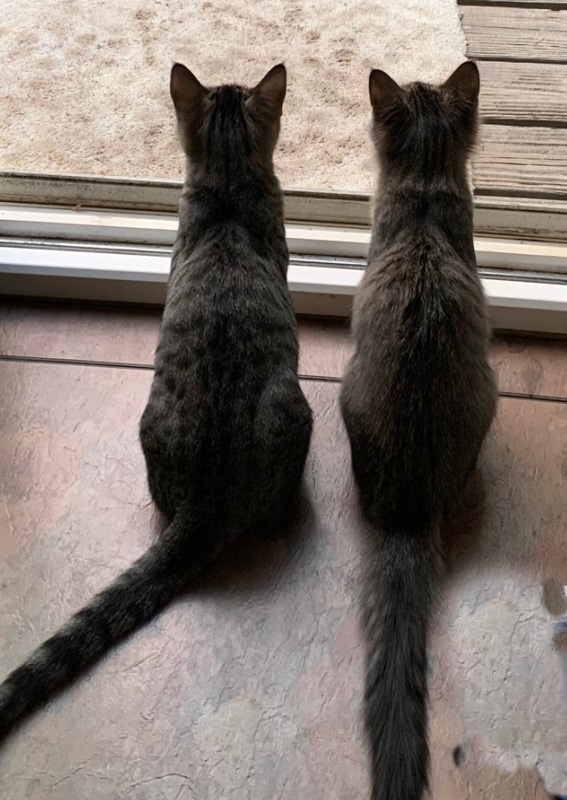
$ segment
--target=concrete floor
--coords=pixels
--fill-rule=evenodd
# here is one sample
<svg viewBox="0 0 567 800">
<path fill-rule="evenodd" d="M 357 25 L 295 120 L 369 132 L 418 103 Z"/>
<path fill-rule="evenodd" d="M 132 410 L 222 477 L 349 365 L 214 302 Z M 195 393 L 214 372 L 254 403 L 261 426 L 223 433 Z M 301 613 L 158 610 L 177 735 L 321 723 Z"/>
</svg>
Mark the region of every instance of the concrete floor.
<svg viewBox="0 0 567 800">
<path fill-rule="evenodd" d="M 25 725 L 0 751 L 0 796 L 5 800 L 220 800 L 359 800 L 367 795 L 367 767 L 360 725 L 362 649 L 357 614 L 359 563 L 363 547 L 346 442 L 337 404 L 340 376 L 351 346 L 345 325 L 301 324 L 303 387 L 315 413 L 316 426 L 306 474 L 306 498 L 299 518 L 287 540 L 243 544 L 228 552 L 199 586 L 112 654 L 90 674 Z M 459 519 L 445 531 L 448 571 L 431 650 L 433 796 L 437 799 L 532 800 L 545 796 L 535 767 L 553 792 L 567 792 L 567 647 L 558 622 L 565 613 L 564 586 L 567 582 L 567 343 L 501 337 L 491 352 L 503 398 L 481 465 L 481 475 Z M 159 317 L 155 312 L 58 308 L 5 303 L 0 306 L 0 678 L 49 633 L 146 548 L 156 523 L 146 486 L 136 427 L 148 393 Z M 463 748 L 462 766 L 454 765 L 453 749 Z"/>
</svg>

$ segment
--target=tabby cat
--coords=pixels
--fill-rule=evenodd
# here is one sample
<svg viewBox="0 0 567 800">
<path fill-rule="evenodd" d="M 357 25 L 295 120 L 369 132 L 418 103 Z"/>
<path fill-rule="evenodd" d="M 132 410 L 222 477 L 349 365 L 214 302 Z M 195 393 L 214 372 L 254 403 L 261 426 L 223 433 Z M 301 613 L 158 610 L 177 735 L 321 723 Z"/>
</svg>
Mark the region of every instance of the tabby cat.
<svg viewBox="0 0 567 800">
<path fill-rule="evenodd" d="M 149 400 L 141 420 L 140 431 L 151 496 L 170 522 L 162 537 L 128 570 L 42 645 L 0 685 L 0 738 L 117 643 L 162 610 L 236 536 L 250 529 L 273 533 L 286 524 L 301 478 L 312 431 L 311 411 L 297 381 L 298 351 L 296 324 L 286 280 L 288 257 L 284 227 L 282 194 L 272 163 L 286 88 L 285 66 L 275 66 L 253 90 L 230 84 L 207 90 L 184 65 L 174 64 L 171 75 L 171 92 L 183 146 L 188 159 L 188 175 L 182 194 L 179 225 Z"/>
<path fill-rule="evenodd" d="M 372 132 L 379 163 L 379 183 L 367 269 L 355 299 L 352 322 L 355 350 L 341 389 L 341 406 L 351 446 L 352 461 L 363 513 L 376 535 L 368 570 L 364 604 L 364 624 L 367 643 L 365 719 L 370 751 L 373 800 L 422 800 L 428 785 L 429 751 L 427 737 L 427 636 L 440 572 L 439 523 L 456 510 L 496 410 L 496 385 L 486 357 L 489 334 L 486 304 L 476 264 L 473 242 L 473 206 L 466 173 L 467 158 L 476 138 L 479 77 L 475 64 L 467 61 L 440 87 L 416 83 L 403 88 L 383 71 L 373 70 L 369 84 L 373 116 Z"/>
</svg>

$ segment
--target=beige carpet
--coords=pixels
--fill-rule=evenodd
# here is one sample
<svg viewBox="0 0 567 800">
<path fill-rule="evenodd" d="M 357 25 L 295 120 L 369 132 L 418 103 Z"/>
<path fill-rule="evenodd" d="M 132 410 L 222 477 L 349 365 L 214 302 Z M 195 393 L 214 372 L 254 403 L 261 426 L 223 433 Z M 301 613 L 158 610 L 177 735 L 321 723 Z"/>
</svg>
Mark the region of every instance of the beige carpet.
<svg viewBox="0 0 567 800">
<path fill-rule="evenodd" d="M 280 177 L 286 188 L 368 190 L 371 186 L 372 159 L 368 136 L 367 77 L 371 65 L 388 69 L 398 80 L 441 79 L 464 58 L 465 44 L 455 0 L 208 0 L 184 4 L 173 0 L 4 0 L 0 17 L 0 59 L 2 66 L 0 169 L 178 179 L 182 175 L 183 163 L 175 136 L 168 90 L 170 65 L 175 59 L 185 62 L 205 84 L 225 81 L 256 82 L 270 66 L 284 59 L 289 71 L 289 85 L 277 162 Z"/>
</svg>

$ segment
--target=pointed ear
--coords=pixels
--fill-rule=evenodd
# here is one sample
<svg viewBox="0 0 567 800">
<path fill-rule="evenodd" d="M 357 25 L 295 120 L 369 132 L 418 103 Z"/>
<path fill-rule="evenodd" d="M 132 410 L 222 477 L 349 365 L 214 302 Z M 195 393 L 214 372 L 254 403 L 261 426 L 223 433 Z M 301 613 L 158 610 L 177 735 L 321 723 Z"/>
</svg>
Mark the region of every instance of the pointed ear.
<svg viewBox="0 0 567 800">
<path fill-rule="evenodd" d="M 170 92 L 177 115 L 183 117 L 199 106 L 203 99 L 208 93 L 191 71 L 180 63 L 176 63 L 172 66 L 170 81 Z"/>
<path fill-rule="evenodd" d="M 480 79 L 477 65 L 472 61 L 467 61 L 460 65 L 451 75 L 442 86 L 458 92 L 471 104 L 477 101 L 480 89 Z"/>
<path fill-rule="evenodd" d="M 271 116 L 279 119 L 282 113 L 283 103 L 286 95 L 287 75 L 285 66 L 282 64 L 278 64 L 271 69 L 255 87 L 246 101 L 246 105 L 251 109 L 262 110 L 268 110 Z"/>
<path fill-rule="evenodd" d="M 369 90 L 371 103 L 374 109 L 379 109 L 382 107 L 391 105 L 403 97 L 403 89 L 385 72 L 379 69 L 375 69 L 371 71 L 369 79 Z"/>
</svg>

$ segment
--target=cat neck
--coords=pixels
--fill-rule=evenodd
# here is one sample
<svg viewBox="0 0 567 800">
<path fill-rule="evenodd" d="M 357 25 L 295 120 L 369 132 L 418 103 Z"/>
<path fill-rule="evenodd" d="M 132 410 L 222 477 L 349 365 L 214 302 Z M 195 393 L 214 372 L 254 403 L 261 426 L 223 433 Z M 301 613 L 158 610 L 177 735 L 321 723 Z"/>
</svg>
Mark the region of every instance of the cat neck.
<svg viewBox="0 0 567 800">
<path fill-rule="evenodd" d="M 272 194 L 280 188 L 271 165 L 266 165 L 250 160 L 243 162 L 238 159 L 228 155 L 220 159 L 210 159 L 202 164 L 196 165 L 188 164 L 187 175 L 184 193 L 194 197 L 205 197 L 211 202 L 220 202 L 226 210 L 232 208 L 237 212 L 244 201 L 249 202 L 257 196 L 259 200 L 264 196 Z"/>
<path fill-rule="evenodd" d="M 263 250 L 268 247 L 271 238 L 275 243 L 281 239 L 285 240 L 283 200 L 279 182 L 271 169 L 259 164 L 252 165 L 249 169 L 241 166 L 235 169 L 219 170 L 218 163 L 214 169 L 189 166 L 181 200 L 179 231 L 184 237 L 187 245 L 191 246 L 223 227 L 236 227 L 248 233 L 256 246 Z"/>
<path fill-rule="evenodd" d="M 467 178 L 467 163 L 465 159 L 453 160 L 441 153 L 426 153 L 420 158 L 418 153 L 414 159 L 409 165 L 406 161 L 399 163 L 379 164 L 379 184 L 386 186 L 390 190 L 414 188 L 425 193 L 434 194 L 439 191 L 452 192 L 459 196 L 470 194 Z"/>
<path fill-rule="evenodd" d="M 465 261 L 474 262 L 473 227 L 473 203 L 472 196 L 467 180 L 466 171 L 463 167 L 460 174 L 445 175 L 435 179 L 419 177 L 414 174 L 410 175 L 382 174 L 373 213 L 373 243 L 380 248 L 410 237 L 425 234 L 434 238 L 442 237 Z"/>
</svg>

